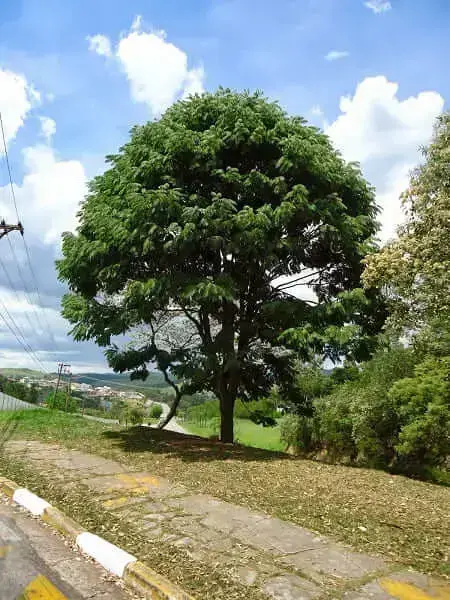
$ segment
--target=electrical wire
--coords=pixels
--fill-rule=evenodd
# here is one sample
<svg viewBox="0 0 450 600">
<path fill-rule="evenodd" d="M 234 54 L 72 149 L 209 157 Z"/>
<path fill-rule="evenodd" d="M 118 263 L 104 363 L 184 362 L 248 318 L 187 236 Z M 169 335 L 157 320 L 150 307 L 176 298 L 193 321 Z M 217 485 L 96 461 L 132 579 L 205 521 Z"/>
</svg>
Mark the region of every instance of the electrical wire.
<svg viewBox="0 0 450 600">
<path fill-rule="evenodd" d="M 24 236 L 21 235 L 24 244 L 28 266 L 32 277 L 40 308 L 44 317 L 45 327 L 48 333 L 53 346 L 56 348 L 56 341 L 45 312 L 42 301 L 36 276 L 32 264 L 28 245 Z M 12 175 L 7 146 L 4 125 L 2 115 L 0 110 L 0 126 L 7 169 L 11 194 L 18 222 L 20 222 L 20 218 L 18 210 L 16 197 L 13 182 Z M 22 274 L 22 272 L 18 261 L 9 238 L 8 239 L 11 250 L 17 265 L 22 282 L 24 286 L 24 290 L 28 293 L 28 289 Z M 32 302 L 30 302 L 35 312 L 36 316 L 38 315 Z M 43 330 L 41 320 L 37 317 L 40 326 Z"/>
<path fill-rule="evenodd" d="M 0 311 L 0 317 L 3 321 L 9 330 L 14 336 L 18 342 L 29 356 L 32 358 L 42 371 L 43 371 L 47 374 L 49 374 L 47 370 L 43 364 L 40 360 L 36 355 L 31 347 L 27 342 L 21 330 L 9 312 L 6 306 L 2 300 L 0 300 L 0 304 L 1 304 L 9 320 L 9 322 Z M 14 330 L 11 324 L 13 324 L 16 330 Z"/>
<path fill-rule="evenodd" d="M 23 287 L 24 294 L 30 306 L 33 311 L 39 328 L 44 331 L 43 327 L 34 303 L 33 302 L 30 295 L 27 284 L 24 277 L 23 271 L 9 236 L 6 236 L 8 241 L 12 256 L 17 268 Z"/>
<path fill-rule="evenodd" d="M 21 303 L 21 299 L 19 294 L 11 278 L 1 257 L 0 255 L 0 267 L 1 267 L 6 278 L 8 282 L 9 287 L 14 291 L 16 298 L 19 303 Z M 31 330 L 35 330 L 35 324 L 33 324 L 31 320 L 27 311 L 24 312 L 24 313 L 29 325 Z"/>
</svg>

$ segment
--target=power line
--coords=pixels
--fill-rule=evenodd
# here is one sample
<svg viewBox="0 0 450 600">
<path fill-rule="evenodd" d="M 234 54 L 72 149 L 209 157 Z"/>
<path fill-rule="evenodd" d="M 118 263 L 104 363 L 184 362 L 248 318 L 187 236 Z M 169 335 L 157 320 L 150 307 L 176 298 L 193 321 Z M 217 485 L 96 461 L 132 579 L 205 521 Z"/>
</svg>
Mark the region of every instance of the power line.
<svg viewBox="0 0 450 600">
<path fill-rule="evenodd" d="M 9 311 L 3 300 L 0 299 L 0 302 L 6 314 L 10 321 L 11 322 L 7 323 L 9 330 L 13 332 L 10 324 L 11 323 L 15 328 L 17 332 L 22 339 L 24 343 L 20 342 L 23 348 L 24 347 L 31 356 L 40 366 L 45 372 L 46 370 L 39 358 L 36 355 L 30 344 L 27 342 L 25 337 L 21 329 Z M 3 320 L 5 321 L 3 314 L 2 316 Z M 19 338 L 14 334 L 17 340 Z"/>
<path fill-rule="evenodd" d="M 14 292 L 17 299 L 20 304 L 21 300 L 21 299 L 10 276 L 2 259 L 0 255 L 0 267 L 1 267 L 8 282 L 9 286 Z M 29 325 L 32 331 L 33 329 L 34 331 L 35 326 L 32 322 L 27 311 L 24 312 L 24 313 Z"/>
<path fill-rule="evenodd" d="M 29 356 L 34 360 L 41 370 L 48 374 L 48 372 L 40 360 L 35 354 L 31 346 L 27 343 L 25 338 L 19 327 L 9 312 L 5 304 L 0 300 L 4 310 L 10 320 L 9 322 L 0 311 L 0 317 L 3 321 L 9 330 L 14 336 L 18 342 Z M 13 328 L 10 323 L 11 322 L 16 329 L 16 332 Z M 21 337 L 23 341 L 19 338 Z M 18 337 L 17 332 L 19 335 Z"/>
<path fill-rule="evenodd" d="M 10 186 L 13 200 L 16 212 L 17 220 L 20 221 L 17 206 L 14 188 L 12 180 L 12 175 L 11 171 L 9 158 L 7 150 L 7 146 L 5 133 L 2 115 L 0 110 L 0 123 L 3 143 L 6 162 L 8 173 Z"/>
<path fill-rule="evenodd" d="M 23 235 L 23 227 L 22 229 L 22 239 L 24 244 L 28 266 L 32 277 L 40 308 L 44 318 L 46 328 L 54 348 L 56 348 L 56 341 L 45 312 L 42 301 L 36 276 L 32 264 L 28 245 Z M 18 222 L 20 223 L 20 219 L 17 204 L 8 152 L 4 125 L 2 115 L 0 110 L 0 125 L 7 169 L 10 189 Z M 8 237 L 11 250 L 15 258 L 22 281 L 24 286 L 24 290 L 29 291 L 24 280 L 21 270 L 11 243 Z M 37 318 L 41 329 L 44 329 L 38 317 Z M 31 304 L 37 317 L 37 313 L 32 302 Z"/>
<path fill-rule="evenodd" d="M 13 259 L 16 264 L 20 279 L 21 279 L 25 296 L 33 311 L 37 321 L 38 325 L 43 332 L 44 329 L 40 319 L 38 313 L 32 300 L 30 296 L 28 286 L 25 280 L 21 265 L 17 257 L 16 253 L 9 237 L 8 236 L 8 241 L 11 252 Z"/>
<path fill-rule="evenodd" d="M 24 237 L 22 237 L 25 248 L 28 263 L 31 274 L 34 282 L 34 286 L 36 291 L 40 308 L 41 308 L 45 323 L 46 328 L 48 332 L 54 348 L 56 348 L 56 341 L 48 320 L 45 311 L 40 293 L 36 276 L 32 264 L 28 245 Z"/>
</svg>

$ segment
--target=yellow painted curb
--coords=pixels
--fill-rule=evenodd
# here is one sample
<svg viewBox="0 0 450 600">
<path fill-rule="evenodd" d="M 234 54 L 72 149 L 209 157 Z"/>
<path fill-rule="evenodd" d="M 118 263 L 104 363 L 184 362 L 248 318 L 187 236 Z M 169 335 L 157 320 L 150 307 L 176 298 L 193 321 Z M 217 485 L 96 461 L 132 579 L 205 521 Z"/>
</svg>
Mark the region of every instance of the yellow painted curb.
<svg viewBox="0 0 450 600">
<path fill-rule="evenodd" d="M 128 563 L 122 577 L 123 581 L 130 587 L 152 600 L 196 600 L 180 588 L 139 561 Z M 41 517 L 45 522 L 65 536 L 75 540 L 82 533 L 87 532 L 78 523 L 53 506 L 45 507 Z M 16 490 L 23 489 L 14 482 L 4 477 L 0 477 L 0 491 L 12 498 Z M 26 600 L 29 596 L 23 596 Z M 36 595 L 36 599 L 41 597 Z"/>
<path fill-rule="evenodd" d="M 77 536 L 85 531 L 81 526 L 58 509 L 52 506 L 50 506 L 43 511 L 42 518 L 43 520 L 64 535 L 76 541 Z"/>
<path fill-rule="evenodd" d="M 152 600 L 194 600 L 194 598 L 186 593 L 180 588 L 145 565 L 139 561 L 130 563 L 126 567 L 123 577 L 125 583 L 136 591 L 144 595 Z"/>
<path fill-rule="evenodd" d="M 7 496 L 12 497 L 14 493 L 17 489 L 20 489 L 20 487 L 12 481 L 6 478 L 0 477 L 0 491 L 1 491 L 7 495 Z"/>
</svg>

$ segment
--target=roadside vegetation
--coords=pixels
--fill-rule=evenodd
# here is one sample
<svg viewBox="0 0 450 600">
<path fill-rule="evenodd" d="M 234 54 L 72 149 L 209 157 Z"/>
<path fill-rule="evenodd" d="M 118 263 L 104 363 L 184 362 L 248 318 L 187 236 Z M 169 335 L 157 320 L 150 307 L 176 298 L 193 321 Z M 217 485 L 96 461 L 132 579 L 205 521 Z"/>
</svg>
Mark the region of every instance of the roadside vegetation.
<svg viewBox="0 0 450 600">
<path fill-rule="evenodd" d="M 6 376 L 0 375 L 0 391 L 6 394 L 14 397 L 20 400 L 33 404 L 37 404 L 39 397 L 39 391 L 37 387 L 33 385 L 29 387 L 19 382 L 9 380 Z"/>
<path fill-rule="evenodd" d="M 146 470 L 197 491 L 208 494 L 213 490 L 216 497 L 291 521 L 367 552 L 378 553 L 423 571 L 450 575 L 447 560 L 450 535 L 448 516 L 450 497 L 449 488 L 371 469 L 326 464 L 289 455 L 183 435 L 168 431 L 138 427 L 126 429 L 83 419 L 77 416 L 48 411 L 25 411 L 14 413 L 0 413 L 0 438 L 3 443 L 12 439 L 34 439 L 98 454 L 121 462 L 139 471 Z M 7 461 L 3 460 L 1 470 L 5 473 L 4 466 Z"/>
<path fill-rule="evenodd" d="M 144 381 L 155 366 L 168 387 L 154 390 L 153 401 L 170 401 L 171 408 L 162 425 L 178 412 L 182 425 L 198 438 L 138 426 L 146 419 L 158 420 L 154 408 L 114 402 L 109 411 L 125 428 L 94 423 L 56 412 L 0 414 L 4 438 L 30 437 L 102 454 L 206 493 L 296 522 L 367 551 L 386 554 L 426 572 L 446 572 L 448 561 L 450 422 L 450 186 L 449 182 L 450 112 L 439 116 L 432 141 L 403 195 L 406 221 L 392 241 L 380 248 L 377 242 L 377 213 L 374 192 L 355 164 L 346 164 L 325 134 L 258 95 L 221 90 L 177 102 L 158 120 L 133 128 L 130 141 L 109 159 L 111 168 L 92 181 L 76 234 L 64 234 L 62 259 L 58 263 L 59 276 L 71 291 L 63 300 L 63 315 L 72 323 L 75 340 L 92 340 L 103 348 L 112 369 Z M 130 341 L 122 348 L 113 343 L 122 333 Z M 71 409 L 58 396 L 54 409 Z"/>
</svg>

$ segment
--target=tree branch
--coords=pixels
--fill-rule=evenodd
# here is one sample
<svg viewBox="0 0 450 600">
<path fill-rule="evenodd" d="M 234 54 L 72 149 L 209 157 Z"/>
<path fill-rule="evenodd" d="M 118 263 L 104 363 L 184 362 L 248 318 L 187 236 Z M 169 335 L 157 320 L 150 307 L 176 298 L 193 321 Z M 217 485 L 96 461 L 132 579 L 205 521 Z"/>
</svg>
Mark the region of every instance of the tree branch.
<svg viewBox="0 0 450 600">
<path fill-rule="evenodd" d="M 310 273 L 297 277 L 293 280 L 289 281 L 287 281 L 276 286 L 273 286 L 274 289 L 283 290 L 283 289 L 287 289 L 296 285 L 297 285 L 297 282 L 308 278 L 312 278 L 318 276 L 316 275 L 321 275 L 321 274 L 329 269 L 329 267 L 325 267 L 315 272 L 311 273 Z"/>
<path fill-rule="evenodd" d="M 176 396 L 170 408 L 168 413 L 164 419 L 158 423 L 157 428 L 162 429 L 169 423 L 176 413 L 178 407 L 182 397 L 182 393 L 177 385 L 169 378 L 167 374 L 167 370 L 163 371 L 164 378 L 167 384 L 172 387 L 175 391 Z"/>
</svg>

